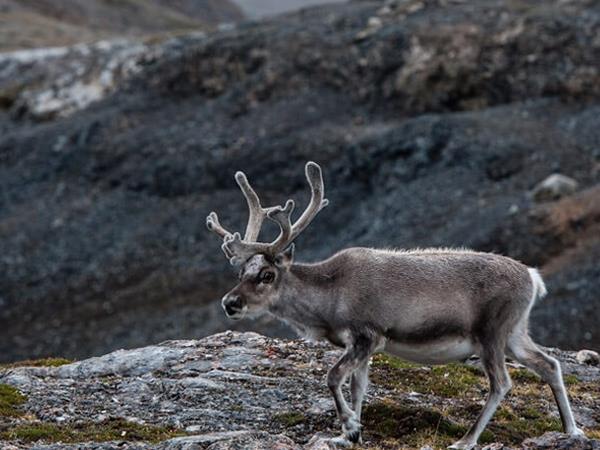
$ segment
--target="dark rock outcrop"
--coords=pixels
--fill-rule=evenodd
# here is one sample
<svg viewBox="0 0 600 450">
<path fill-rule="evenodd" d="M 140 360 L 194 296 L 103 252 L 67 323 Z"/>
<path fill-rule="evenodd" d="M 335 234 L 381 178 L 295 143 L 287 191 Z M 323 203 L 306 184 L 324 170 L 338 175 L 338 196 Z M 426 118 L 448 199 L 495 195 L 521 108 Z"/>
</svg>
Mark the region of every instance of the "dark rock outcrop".
<svg viewBox="0 0 600 450">
<path fill-rule="evenodd" d="M 534 309 L 533 331 L 545 344 L 600 349 L 597 320 L 600 244 L 598 237 L 599 92 L 600 10 L 596 1 L 444 2 L 432 1 L 361 1 L 310 9 L 198 38 L 182 38 L 150 46 L 151 57 L 136 56 L 136 72 L 117 81 L 96 103 L 47 117 L 36 115 L 22 92 L 44 93 L 35 86 L 12 87 L 0 115 L 0 358 L 7 360 L 53 355 L 82 357 L 168 338 L 197 337 L 228 328 L 217 301 L 236 279 L 219 251 L 219 242 L 205 230 L 205 215 L 217 209 L 227 227 L 242 229 L 247 211 L 232 174 L 243 168 L 267 203 L 281 203 L 290 195 L 301 205 L 308 198 L 301 168 L 309 158 L 322 163 L 330 205 L 298 240 L 297 257 L 303 261 L 325 257 L 346 246 L 465 246 L 501 252 L 543 268 L 551 294 Z M 578 181 L 581 191 L 556 202 L 534 204 L 530 192 L 536 184 L 557 171 Z M 290 333 L 279 325 L 264 320 L 235 326 L 262 330 L 273 335 Z"/>
</svg>

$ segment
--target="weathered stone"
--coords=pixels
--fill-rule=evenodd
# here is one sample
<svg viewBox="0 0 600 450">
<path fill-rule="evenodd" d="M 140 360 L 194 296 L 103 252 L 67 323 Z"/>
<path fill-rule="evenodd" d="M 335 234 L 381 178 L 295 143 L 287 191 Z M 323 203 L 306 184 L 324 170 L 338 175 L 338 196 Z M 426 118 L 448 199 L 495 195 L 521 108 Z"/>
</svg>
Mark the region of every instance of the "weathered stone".
<svg viewBox="0 0 600 450">
<path fill-rule="evenodd" d="M 548 345 L 600 349 L 595 316 L 599 279 L 596 214 L 566 222 L 567 240 L 559 233 L 532 234 L 536 225 L 522 222 L 537 210 L 527 194 L 533 183 L 556 171 L 574 175 L 584 191 L 596 185 L 599 133 L 598 10 L 593 0 L 538 2 L 530 9 L 495 0 L 464 2 L 410 0 L 398 2 L 358 1 L 320 7 L 204 35 L 180 35 L 168 41 L 105 43 L 28 54 L 26 62 L 10 56 L 0 62 L 0 228 L 2 235 L 0 258 L 0 359 L 11 360 L 57 355 L 79 359 L 176 337 L 202 337 L 234 326 L 290 337 L 290 329 L 265 319 L 230 324 L 217 303 L 235 280 L 215 238 L 204 229 L 205 214 L 215 208 L 231 228 L 242 229 L 248 213 L 232 174 L 242 168 L 267 202 L 281 203 L 289 196 L 303 204 L 307 193 L 301 165 L 310 158 L 322 163 L 330 205 L 298 240 L 297 260 L 314 261 L 347 246 L 407 247 L 466 246 L 505 253 L 533 266 L 554 263 L 546 280 L 553 299 L 536 307 L 531 330 Z M 367 28 L 370 34 L 356 43 L 355 36 Z M 569 317 L 569 327 L 560 325 L 556 317 Z"/>
<path fill-rule="evenodd" d="M 581 350 L 576 354 L 577 361 L 583 364 L 592 365 L 596 366 L 600 364 L 600 356 L 597 352 L 590 350 Z"/>
<path fill-rule="evenodd" d="M 578 189 L 578 183 L 573 179 L 561 174 L 552 174 L 545 179 L 534 188 L 533 193 L 534 199 L 540 202 L 552 200 L 557 200 L 565 196 L 573 194 Z"/>
<path fill-rule="evenodd" d="M 124 435 L 121 440 L 80 444 L 48 444 L 0 440 L 0 448 L 11 446 L 22 448 L 108 450 L 125 448 L 135 450 L 181 450 L 185 449 L 238 450 L 332 450 L 336 446 L 330 441 L 340 433 L 330 394 L 325 381 L 327 371 L 342 352 L 326 344 L 276 340 L 253 333 L 226 332 L 197 341 L 171 341 L 143 348 L 116 352 L 59 367 L 23 367 L 0 370 L 0 383 L 15 386 L 27 397 L 22 417 L 0 417 L 0 432 L 25 424 L 40 423 L 68 427 L 89 423 L 103 424 L 112 419 L 121 419 L 140 426 L 172 427 L 183 435 L 153 443 L 139 442 Z M 477 389 L 471 398 L 451 398 L 436 393 L 436 388 L 402 387 L 388 382 L 396 376 L 394 372 L 380 372 L 380 363 L 372 363 L 372 382 L 367 394 L 365 413 L 369 424 L 369 413 L 379 405 L 409 405 L 405 417 L 398 417 L 399 426 L 417 413 L 452 415 L 479 409 L 488 385 L 482 373 L 477 376 Z M 576 419 L 588 430 L 600 430 L 598 394 L 584 387 L 571 395 Z M 600 367 L 578 364 L 575 353 L 547 349 L 560 360 L 567 380 L 577 379 L 576 388 L 583 382 L 595 387 L 600 380 Z M 567 448 L 563 435 L 555 434 L 540 441 L 530 440 L 527 448 Z M 550 399 L 539 402 L 540 393 L 536 391 L 534 395 L 536 412 L 544 420 L 551 420 L 556 410 Z M 372 429 L 373 424 L 363 427 L 365 448 L 378 448 L 385 440 Z M 398 380 L 437 376 L 430 368 L 416 367 L 405 371 Z M 518 412 L 524 401 L 517 392 L 502 404 Z M 448 369 L 447 374 L 438 375 L 442 388 L 456 376 L 456 369 Z M 487 450 L 504 450 L 521 447 L 498 442 Z M 243 364 L 230 364 L 234 350 Z M 435 418 L 430 430 L 433 436 L 440 420 Z M 528 389 L 539 389 L 539 382 L 535 382 Z M 198 361 L 211 361 L 210 366 L 200 365 Z M 557 447 L 542 447 L 553 441 Z M 526 369 L 510 367 L 521 372 Z M 418 420 L 414 426 L 423 426 Z M 225 364 L 228 370 L 219 369 Z"/>
<path fill-rule="evenodd" d="M 600 449 L 600 440 L 591 440 L 583 436 L 569 436 L 564 434 L 553 432 L 549 432 L 540 437 L 529 439 L 523 442 L 523 448 L 529 450 L 595 450 Z"/>
</svg>

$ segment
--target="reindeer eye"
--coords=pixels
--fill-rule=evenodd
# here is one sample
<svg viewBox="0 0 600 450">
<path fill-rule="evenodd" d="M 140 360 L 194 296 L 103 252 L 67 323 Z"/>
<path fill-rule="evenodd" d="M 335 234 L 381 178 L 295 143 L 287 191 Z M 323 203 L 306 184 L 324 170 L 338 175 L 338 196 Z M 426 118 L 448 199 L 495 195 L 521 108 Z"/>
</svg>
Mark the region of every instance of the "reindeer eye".
<svg viewBox="0 0 600 450">
<path fill-rule="evenodd" d="M 259 281 L 262 283 L 268 284 L 273 282 L 275 277 L 274 273 L 270 271 L 265 271 L 260 274 L 260 276 Z"/>
</svg>

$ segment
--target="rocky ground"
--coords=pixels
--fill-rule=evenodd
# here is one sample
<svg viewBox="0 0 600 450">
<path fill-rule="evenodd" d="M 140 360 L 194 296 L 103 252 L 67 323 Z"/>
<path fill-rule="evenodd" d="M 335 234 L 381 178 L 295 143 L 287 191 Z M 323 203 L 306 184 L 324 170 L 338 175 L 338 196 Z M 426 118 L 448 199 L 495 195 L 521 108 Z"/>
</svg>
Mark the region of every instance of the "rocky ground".
<svg viewBox="0 0 600 450">
<path fill-rule="evenodd" d="M 118 37 L 125 38 L 155 36 L 193 30 L 205 30 L 214 28 L 220 24 L 237 22 L 243 18 L 243 12 L 230 0 L 179 0 L 175 1 L 155 0 L 122 0 L 118 1 L 88 0 L 0 0 L 0 51 L 10 51 L 34 48 L 70 45 Z"/>
<path fill-rule="evenodd" d="M 338 433 L 333 406 L 325 381 L 326 372 L 341 352 L 327 345 L 271 339 L 254 333 L 226 332 L 199 340 L 174 341 L 132 350 L 120 350 L 103 356 L 72 363 L 54 360 L 21 363 L 0 369 L 0 444 L 3 449 L 37 448 L 42 449 L 252 449 L 330 449 L 325 439 Z M 371 364 L 371 384 L 364 411 L 364 443 L 355 449 L 441 448 L 457 439 L 475 418 L 487 390 L 485 378 L 474 359 L 467 365 L 421 367 L 384 355 L 376 355 Z M 490 450 L 527 449 L 598 449 L 600 441 L 568 438 L 560 433 L 560 421 L 549 388 L 536 376 L 519 366 L 511 364 L 510 371 L 515 386 L 482 437 L 482 447 Z M 578 362 L 573 352 L 551 350 L 561 361 L 577 420 L 590 438 L 600 438 L 600 367 Z"/>
<path fill-rule="evenodd" d="M 542 343 L 567 348 L 600 348 L 597 313 L 600 276 L 600 185 L 600 72 L 600 7 L 596 1 L 477 1 L 360 0 L 302 11 L 211 33 L 142 44 L 134 42 L 105 49 L 90 45 L 51 55 L 0 58 L 0 359 L 7 361 L 45 356 L 86 357 L 166 339 L 201 337 L 228 328 L 217 300 L 231 287 L 235 277 L 220 251 L 218 241 L 204 228 L 206 214 L 217 209 L 227 227 L 243 229 L 247 209 L 233 179 L 235 170 L 244 169 L 267 203 L 281 203 L 290 195 L 302 207 L 308 195 L 301 168 L 309 158 L 322 164 L 330 205 L 297 241 L 297 259 L 307 261 L 325 257 L 346 246 L 465 246 L 507 254 L 542 269 L 551 294 L 533 310 L 533 332 Z M 577 181 L 577 188 L 561 198 L 536 201 L 532 193 L 539 183 L 557 171 Z M 268 321 L 237 325 L 275 335 L 289 335 L 289 331 Z"/>
</svg>

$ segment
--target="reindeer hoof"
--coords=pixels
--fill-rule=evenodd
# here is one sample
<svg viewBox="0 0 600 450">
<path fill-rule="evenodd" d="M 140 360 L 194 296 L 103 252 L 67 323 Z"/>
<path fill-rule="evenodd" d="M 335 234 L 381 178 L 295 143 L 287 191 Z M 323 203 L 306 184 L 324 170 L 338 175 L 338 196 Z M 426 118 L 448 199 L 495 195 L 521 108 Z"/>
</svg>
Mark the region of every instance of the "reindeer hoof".
<svg viewBox="0 0 600 450">
<path fill-rule="evenodd" d="M 349 432 L 345 434 L 346 437 L 350 442 L 355 443 L 362 443 L 361 433 L 359 429 L 355 431 Z"/>
<path fill-rule="evenodd" d="M 356 418 L 352 417 L 344 424 L 343 429 L 343 434 L 350 442 L 355 443 L 359 443 L 361 440 L 361 424 Z"/>
<path fill-rule="evenodd" d="M 575 428 L 574 430 L 569 433 L 568 434 L 572 436 L 581 436 L 585 437 L 585 435 L 584 431 L 579 428 Z"/>
</svg>

